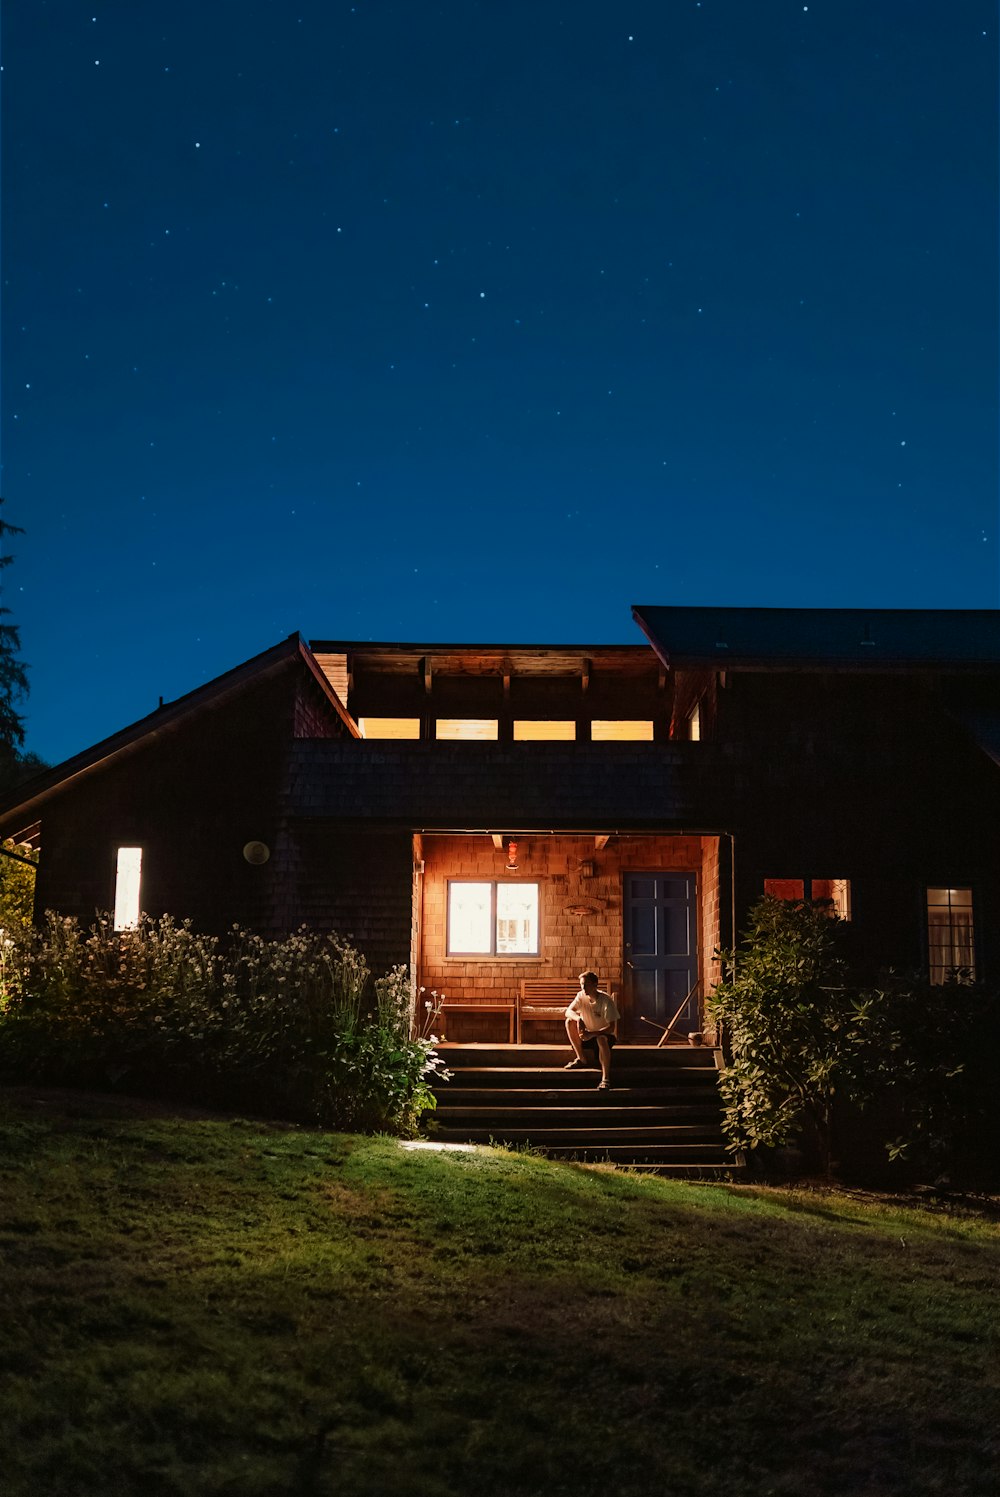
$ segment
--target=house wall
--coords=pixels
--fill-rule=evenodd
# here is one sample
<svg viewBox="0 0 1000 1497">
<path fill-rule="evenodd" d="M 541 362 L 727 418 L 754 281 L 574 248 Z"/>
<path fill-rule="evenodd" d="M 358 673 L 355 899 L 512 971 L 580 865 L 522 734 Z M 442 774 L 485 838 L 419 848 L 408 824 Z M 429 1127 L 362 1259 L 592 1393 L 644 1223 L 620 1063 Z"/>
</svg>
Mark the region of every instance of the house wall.
<svg viewBox="0 0 1000 1497">
<path fill-rule="evenodd" d="M 930 885 L 973 887 L 979 975 L 994 981 L 1000 974 L 1000 784 L 996 766 L 946 710 L 938 683 L 927 677 L 790 672 L 729 674 L 718 697 L 718 741 L 730 764 L 734 794 L 725 818 L 736 834 L 737 925 L 743 930 L 748 909 L 761 896 L 764 878 L 847 878 L 851 887 L 851 944 L 857 961 L 868 968 L 915 968 L 924 964 L 925 888 Z"/>
<path fill-rule="evenodd" d="M 236 922 L 267 935 L 282 935 L 299 923 L 299 911 L 290 891 L 291 850 L 284 824 L 283 797 L 291 739 L 296 731 L 344 734 L 346 729 L 296 661 L 159 731 L 154 713 L 146 740 L 111 763 L 88 772 L 54 795 L 41 812 L 42 851 L 36 885 L 36 918 L 49 908 L 87 923 L 113 906 L 117 848 L 134 844 L 143 848 L 141 903 L 146 914 L 190 918 L 197 929 L 221 934 Z M 272 852 L 267 864 L 252 867 L 243 857 L 243 846 L 252 839 L 266 843 Z"/>
<path fill-rule="evenodd" d="M 289 823 L 289 929 L 305 924 L 315 931 L 337 932 L 363 953 L 376 976 L 399 964 L 412 964 L 414 883 L 412 838 L 409 830 L 352 827 L 320 820 Z"/>
<path fill-rule="evenodd" d="M 717 839 L 694 836 L 615 837 L 599 852 L 592 837 L 528 835 L 518 838 L 518 875 L 505 874 L 505 858 L 488 837 L 423 835 L 422 944 L 418 973 L 420 984 L 451 999 L 491 1005 L 515 999 L 523 978 L 573 979 L 589 967 L 598 972 L 603 987 L 617 991 L 624 1011 L 628 1003 L 627 973 L 623 971 L 623 874 L 630 871 L 681 870 L 698 874 L 699 905 L 698 920 L 702 957 L 717 945 L 718 875 Z M 447 885 L 450 878 L 489 879 L 515 877 L 540 884 L 540 957 L 448 957 L 447 953 Z M 448 1019 L 448 1039 L 458 1040 L 507 1038 L 502 1017 L 456 1014 Z M 593 907 L 593 913 L 573 913 L 574 905 Z M 710 894 L 706 903 L 704 892 L 706 862 Z M 586 863 L 593 863 L 593 877 L 584 870 Z M 536 1038 L 547 1038 L 540 1025 Z"/>
</svg>

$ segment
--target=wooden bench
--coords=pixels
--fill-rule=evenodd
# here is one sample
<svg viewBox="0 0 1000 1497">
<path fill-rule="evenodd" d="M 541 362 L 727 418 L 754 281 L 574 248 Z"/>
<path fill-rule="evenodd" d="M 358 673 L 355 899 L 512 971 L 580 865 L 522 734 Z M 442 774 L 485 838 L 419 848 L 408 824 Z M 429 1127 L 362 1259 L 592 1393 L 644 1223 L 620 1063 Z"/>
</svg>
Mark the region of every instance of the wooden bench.
<svg viewBox="0 0 1000 1497">
<path fill-rule="evenodd" d="M 472 1000 L 453 1000 L 445 999 L 442 1003 L 441 1014 L 442 1039 L 447 1040 L 447 1016 L 451 1013 L 497 1014 L 506 1017 L 508 1026 L 508 1043 L 514 1044 L 517 1007 L 516 1000 L 483 1002 Z"/>
<path fill-rule="evenodd" d="M 523 979 L 520 985 L 517 1013 L 517 1043 L 524 1043 L 524 1024 L 534 1021 L 559 1022 L 564 1021 L 566 1008 L 579 991 L 579 981 L 564 979 Z"/>
</svg>

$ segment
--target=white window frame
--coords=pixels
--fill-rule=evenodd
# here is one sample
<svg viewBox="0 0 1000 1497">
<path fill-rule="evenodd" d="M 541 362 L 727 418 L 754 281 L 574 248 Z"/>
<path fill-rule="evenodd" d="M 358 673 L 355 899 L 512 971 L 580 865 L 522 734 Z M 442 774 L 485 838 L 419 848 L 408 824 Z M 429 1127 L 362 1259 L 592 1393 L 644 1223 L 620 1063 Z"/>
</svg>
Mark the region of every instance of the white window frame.
<svg viewBox="0 0 1000 1497">
<path fill-rule="evenodd" d="M 521 960 L 526 959 L 537 960 L 541 951 L 541 884 L 535 880 L 472 878 L 448 879 L 446 911 L 446 956 L 464 959 L 481 959 L 493 961 Z M 452 889 L 464 885 L 488 885 L 490 889 L 489 949 L 465 950 L 452 946 Z M 498 951 L 498 897 L 497 892 L 499 887 L 515 887 L 525 890 L 533 888 L 535 892 L 535 944 L 533 950 L 515 951 Z"/>
</svg>

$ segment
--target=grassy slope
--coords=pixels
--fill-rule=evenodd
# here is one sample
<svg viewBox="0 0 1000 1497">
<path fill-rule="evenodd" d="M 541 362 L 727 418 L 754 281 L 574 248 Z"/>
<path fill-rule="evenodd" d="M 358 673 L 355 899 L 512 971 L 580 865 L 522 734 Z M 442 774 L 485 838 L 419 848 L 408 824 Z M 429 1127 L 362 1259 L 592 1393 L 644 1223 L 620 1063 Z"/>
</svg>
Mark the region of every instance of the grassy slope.
<svg viewBox="0 0 1000 1497">
<path fill-rule="evenodd" d="M 0 1099 L 0 1443 L 4 1497 L 96 1493 L 185 1494 L 484 1494 L 848 1494 L 852 1495 L 997 1492 L 1000 1234 L 989 1220 L 904 1209 L 846 1196 L 679 1184 L 493 1151 L 409 1151 L 398 1144 L 219 1119 L 159 1117 L 121 1103 L 24 1091 Z"/>
</svg>

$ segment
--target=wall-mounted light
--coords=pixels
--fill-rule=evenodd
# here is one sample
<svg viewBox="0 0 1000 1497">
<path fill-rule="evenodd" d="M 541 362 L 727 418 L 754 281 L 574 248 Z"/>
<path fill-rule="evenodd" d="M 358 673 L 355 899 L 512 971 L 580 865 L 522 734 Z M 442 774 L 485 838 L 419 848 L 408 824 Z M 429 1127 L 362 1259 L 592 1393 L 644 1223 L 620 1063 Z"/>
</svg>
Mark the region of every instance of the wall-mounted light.
<svg viewBox="0 0 1000 1497">
<path fill-rule="evenodd" d="M 518 867 L 517 859 L 518 843 L 512 839 L 507 842 L 507 854 L 506 871 L 517 871 Z"/>
</svg>

